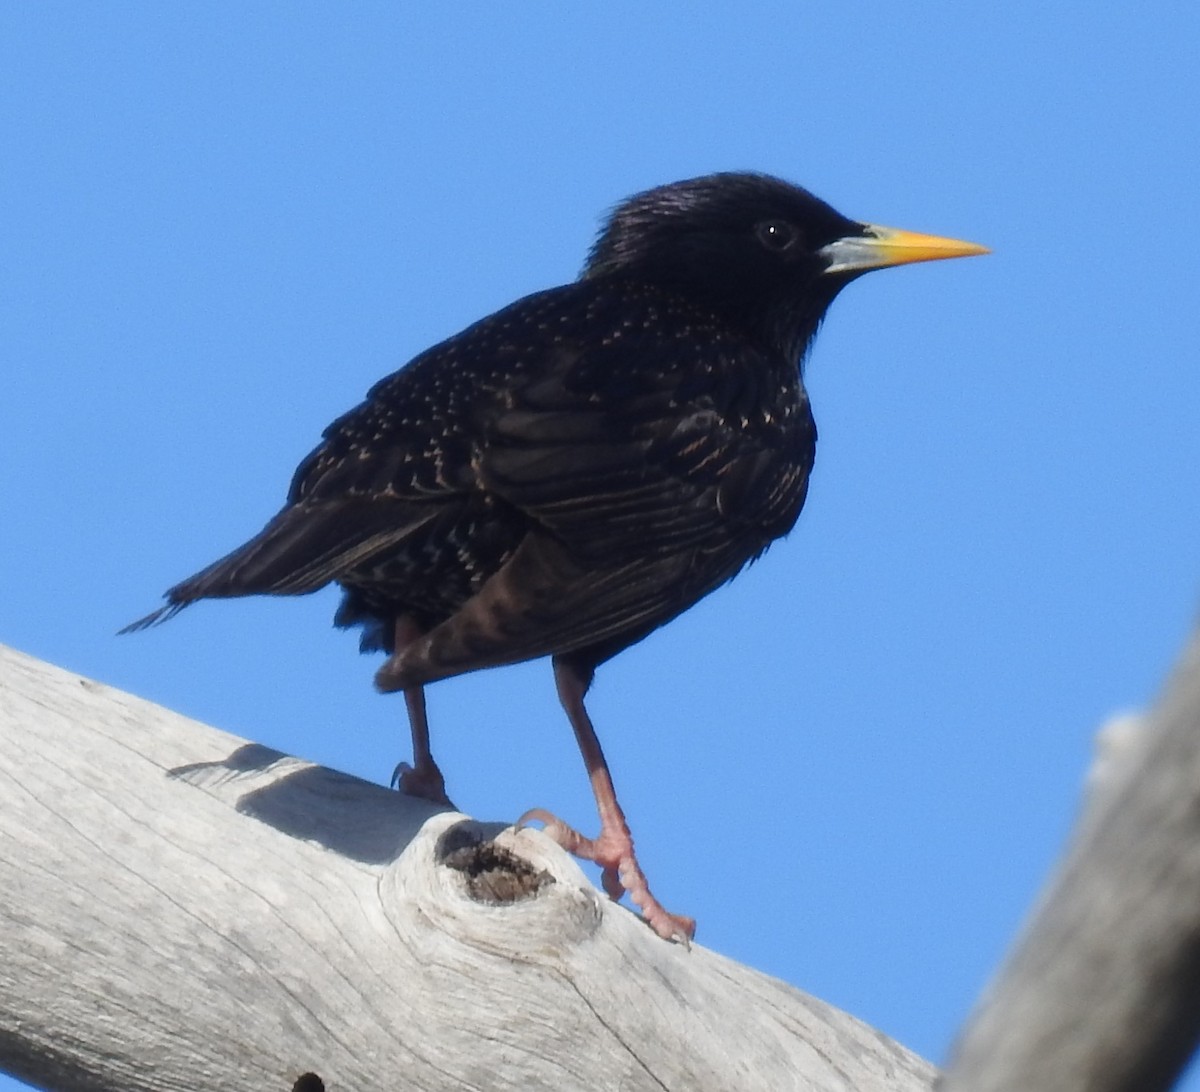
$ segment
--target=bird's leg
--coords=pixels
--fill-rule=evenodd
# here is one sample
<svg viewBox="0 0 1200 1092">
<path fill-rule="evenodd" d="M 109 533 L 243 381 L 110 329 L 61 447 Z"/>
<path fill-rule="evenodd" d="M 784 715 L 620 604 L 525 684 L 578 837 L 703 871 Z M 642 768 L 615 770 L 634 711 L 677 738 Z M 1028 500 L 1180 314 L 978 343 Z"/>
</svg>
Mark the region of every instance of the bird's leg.
<svg viewBox="0 0 1200 1092">
<path fill-rule="evenodd" d="M 518 820 L 518 827 L 530 821 L 541 821 L 548 835 L 569 852 L 582 859 L 593 861 L 602 868 L 602 884 L 607 894 L 616 902 L 626 892 L 656 933 L 665 939 L 679 939 L 686 943 L 695 935 L 695 921 L 688 917 L 671 914 L 653 896 L 635 855 L 631 833 L 617 800 L 608 766 L 583 700 L 590 679 L 563 657 L 555 657 L 553 663 L 559 698 L 572 726 L 588 772 L 600 816 L 600 832 L 595 839 L 588 839 L 544 809 L 531 809 Z"/>
<path fill-rule="evenodd" d="M 431 753 L 423 685 L 412 685 L 403 689 L 412 738 L 413 763 L 400 762 L 393 773 L 392 784 L 405 794 L 422 798 L 438 804 L 454 807 L 446 794 L 443 776 Z M 409 615 L 398 617 L 395 624 L 395 641 L 393 655 L 399 655 L 406 646 L 421 635 L 421 629 Z"/>
</svg>

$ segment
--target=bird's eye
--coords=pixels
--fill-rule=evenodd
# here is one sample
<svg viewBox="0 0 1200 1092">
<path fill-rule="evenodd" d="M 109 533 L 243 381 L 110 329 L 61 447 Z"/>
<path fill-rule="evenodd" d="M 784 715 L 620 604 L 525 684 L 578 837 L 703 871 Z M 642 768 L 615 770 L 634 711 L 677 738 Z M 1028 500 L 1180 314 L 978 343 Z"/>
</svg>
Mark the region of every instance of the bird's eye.
<svg viewBox="0 0 1200 1092">
<path fill-rule="evenodd" d="M 770 220 L 757 225 L 756 232 L 759 240 L 767 249 L 779 252 L 785 251 L 793 246 L 798 238 L 798 232 L 792 224 L 781 220 Z"/>
</svg>

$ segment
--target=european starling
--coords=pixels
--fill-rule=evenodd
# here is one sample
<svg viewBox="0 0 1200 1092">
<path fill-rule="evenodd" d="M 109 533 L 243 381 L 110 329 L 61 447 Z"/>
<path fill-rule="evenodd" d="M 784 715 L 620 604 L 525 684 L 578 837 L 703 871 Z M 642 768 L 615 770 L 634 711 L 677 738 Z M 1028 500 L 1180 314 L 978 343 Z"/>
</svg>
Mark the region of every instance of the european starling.
<svg viewBox="0 0 1200 1092">
<path fill-rule="evenodd" d="M 626 891 L 660 937 L 689 939 L 694 921 L 670 913 L 651 895 L 583 699 L 597 667 L 721 586 L 793 527 L 805 499 L 817 435 L 800 369 L 819 324 L 839 289 L 867 270 L 895 264 L 984 253 L 974 244 L 882 228 L 848 219 L 804 190 L 763 174 L 723 173 L 654 188 L 619 204 L 601 231 L 578 280 L 525 297 L 433 347 L 375 385 L 362 403 L 336 420 L 296 471 L 283 509 L 247 544 L 166 592 L 166 605 L 129 629 L 165 619 L 196 600 L 261 594 L 301 595 L 335 582 L 345 591 L 334 624 L 363 626 L 362 649 L 388 653 L 375 679 L 380 691 L 404 691 L 413 739 L 414 764 L 398 768 L 402 790 L 446 803 L 444 781 L 429 749 L 423 685 L 461 673 L 551 655 L 560 700 L 574 730 L 598 805 L 601 832 L 590 840 L 539 808 L 524 814 L 572 852 L 601 865 L 604 889 L 616 900 Z"/>
</svg>

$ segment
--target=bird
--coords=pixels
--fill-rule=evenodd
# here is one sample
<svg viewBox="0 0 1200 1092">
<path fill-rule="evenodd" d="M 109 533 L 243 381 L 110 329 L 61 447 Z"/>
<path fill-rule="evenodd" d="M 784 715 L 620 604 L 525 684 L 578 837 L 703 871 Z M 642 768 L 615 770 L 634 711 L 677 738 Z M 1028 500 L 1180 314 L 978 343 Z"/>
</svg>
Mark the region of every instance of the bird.
<svg viewBox="0 0 1200 1092">
<path fill-rule="evenodd" d="M 598 667 L 724 585 L 794 526 L 806 498 L 818 435 L 803 380 L 807 351 L 839 290 L 870 269 L 988 252 L 984 246 L 851 220 L 803 188 L 764 173 L 713 173 L 644 190 L 617 204 L 604 221 L 577 280 L 523 297 L 421 353 L 370 388 L 365 400 L 332 422 L 294 473 L 283 508 L 248 542 L 165 592 L 165 604 L 122 632 L 158 624 L 198 600 L 261 595 L 301 596 L 335 583 L 343 590 L 334 625 L 361 628 L 361 649 L 387 655 L 374 680 L 379 691 L 404 693 L 414 758 L 396 769 L 400 790 L 448 806 L 444 777 L 431 753 L 424 687 L 458 674 L 550 656 L 559 701 L 573 730 L 596 799 L 600 832 L 590 838 L 542 808 L 528 810 L 517 825 L 537 823 L 565 849 L 600 866 L 603 890 L 616 902 L 626 894 L 658 936 L 687 944 L 696 932 L 693 918 L 669 912 L 651 892 L 584 699 Z"/>
</svg>

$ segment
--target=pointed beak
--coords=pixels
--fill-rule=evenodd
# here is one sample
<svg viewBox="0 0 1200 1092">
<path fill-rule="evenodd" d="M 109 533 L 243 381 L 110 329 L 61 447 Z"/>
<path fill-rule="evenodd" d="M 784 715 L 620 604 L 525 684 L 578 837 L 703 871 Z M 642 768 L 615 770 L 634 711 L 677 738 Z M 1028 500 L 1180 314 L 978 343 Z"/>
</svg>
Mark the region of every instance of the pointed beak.
<svg viewBox="0 0 1200 1092">
<path fill-rule="evenodd" d="M 968 242 L 868 224 L 863 224 L 861 233 L 837 239 L 817 252 L 829 262 L 825 274 L 835 274 L 863 271 L 908 263 L 987 254 L 988 248 Z"/>
</svg>

